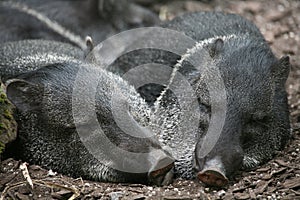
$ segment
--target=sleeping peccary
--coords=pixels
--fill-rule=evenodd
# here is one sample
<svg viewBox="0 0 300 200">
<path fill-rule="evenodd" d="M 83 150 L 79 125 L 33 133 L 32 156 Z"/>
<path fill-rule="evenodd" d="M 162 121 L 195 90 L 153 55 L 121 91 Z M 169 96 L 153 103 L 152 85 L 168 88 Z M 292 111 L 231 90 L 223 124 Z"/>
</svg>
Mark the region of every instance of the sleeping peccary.
<svg viewBox="0 0 300 200">
<path fill-rule="evenodd" d="M 289 72 L 289 60 L 287 56 L 277 60 L 256 26 L 247 20 L 237 15 L 211 12 L 201 12 L 183 15 L 163 24 L 162 27 L 178 31 L 195 40 L 195 47 L 206 51 L 210 58 L 203 58 L 206 66 L 215 65 L 219 70 L 225 87 L 226 97 L 212 99 L 209 84 L 213 83 L 214 76 L 210 74 L 209 82 L 205 81 L 206 74 L 192 65 L 193 53 L 188 56 L 175 54 L 157 49 L 145 49 L 132 51 L 119 57 L 107 70 L 117 73 L 121 76 L 130 69 L 142 64 L 153 63 L 175 66 L 181 58 L 185 58 L 177 69 L 188 81 L 196 92 L 198 109 L 182 110 L 193 115 L 196 111 L 200 112 L 198 129 L 193 132 L 184 124 L 180 122 L 180 106 L 176 107 L 177 97 L 169 90 L 162 96 L 166 85 L 148 84 L 136 89 L 149 105 L 133 107 L 133 115 L 136 120 L 151 127 L 159 138 L 159 142 L 147 139 L 141 144 L 137 138 L 126 139 L 112 118 L 110 109 L 100 109 L 97 116 L 99 121 L 107 119 L 110 123 L 107 133 L 120 138 L 116 139 L 119 144 L 133 151 L 144 151 L 152 148 L 159 149 L 161 157 L 154 162 L 146 161 L 154 164 L 149 164 L 148 172 L 156 168 L 157 163 L 163 163 L 167 160 L 172 160 L 170 154 L 175 155 L 175 173 L 185 178 L 191 178 L 195 175 L 207 185 L 222 186 L 228 182 L 228 178 L 236 171 L 241 168 L 247 169 L 255 167 L 270 159 L 276 151 L 282 149 L 290 137 L 289 115 L 284 85 Z M 76 73 L 82 64 L 71 60 L 83 59 L 83 53 L 70 46 L 62 45 L 71 51 L 65 51 L 61 48 L 48 48 L 52 49 L 61 49 L 66 56 L 59 56 L 60 52 L 51 51 L 50 56 L 46 53 L 41 62 L 35 54 L 25 57 L 21 57 L 31 48 L 47 50 L 47 45 L 52 46 L 52 41 L 44 46 L 37 43 L 18 43 L 2 46 L 1 63 L 1 76 L 6 77 L 8 85 L 7 94 L 20 111 L 20 126 L 23 134 L 34 134 L 35 127 L 39 129 L 37 133 L 44 131 L 42 139 L 43 145 L 33 145 L 33 141 L 27 143 L 28 137 L 24 137 L 23 144 L 28 144 L 27 148 L 37 148 L 30 152 L 39 152 L 39 156 L 28 154 L 32 160 L 63 172 L 95 178 L 94 173 L 87 170 L 95 170 L 95 160 L 79 148 L 75 151 L 74 146 L 81 145 L 77 137 L 71 118 L 65 118 L 64 115 L 71 116 L 70 95 Z M 74 142 L 67 146 L 65 155 L 78 155 L 74 161 L 68 156 L 62 159 L 50 154 L 45 155 L 49 148 L 40 150 L 41 146 L 55 141 L 64 141 L 65 136 L 56 138 L 44 137 L 70 128 L 74 132 L 66 143 Z M 208 154 L 204 156 L 202 151 L 206 141 L 205 137 L 213 116 L 226 112 L 223 127 L 216 143 Z M 160 174 L 155 182 L 164 183 L 169 182 L 171 165 L 166 165 L 160 170 L 154 170 L 160 173 L 145 173 L 132 179 L 120 178 L 127 175 L 113 176 L 111 178 L 95 177 L 101 180 L 118 181 L 137 181 L 153 179 L 153 174 Z M 111 81 L 118 87 L 130 88 L 129 84 L 116 75 L 112 75 L 105 70 L 101 70 L 101 77 L 105 76 L 102 82 Z M 166 111 L 166 115 L 162 114 L 149 124 L 146 112 L 152 112 L 152 106 L 160 112 Z M 96 105 L 101 107 L 107 105 L 105 98 L 110 99 L 107 93 L 96 93 L 100 100 Z M 137 38 L 134 44 L 151 42 L 151 35 L 144 34 Z M 211 107 L 220 104 L 226 101 L 226 111 L 221 107 Z M 188 141 L 183 140 L 179 135 L 195 135 L 195 137 L 186 137 Z M 181 40 L 173 40 L 172 43 L 180 48 Z M 156 99 L 161 99 L 163 105 L 159 105 L 157 109 Z M 139 135 L 147 135 L 147 131 L 143 129 Z M 136 100 L 142 102 L 140 98 L 132 98 L 134 105 Z M 116 174 L 110 167 L 106 172 Z M 179 124 L 184 132 L 177 132 Z M 137 164 L 139 159 L 135 157 L 132 162 Z M 36 111 L 44 117 L 33 115 Z M 171 146 L 166 152 L 164 145 Z M 41 92 L 45 95 L 41 101 L 40 96 Z M 14 53 L 20 54 L 18 58 L 14 57 Z M 99 84 L 105 88 L 108 84 Z M 19 48 L 11 48 L 16 44 Z M 176 120 L 172 124 L 169 119 Z M 138 96 L 135 90 L 133 96 Z M 88 130 L 88 120 L 85 128 Z M 29 46 L 26 51 L 21 50 Z M 94 78 L 87 76 L 87 80 Z M 85 104 L 90 105 L 88 99 Z M 84 162 L 77 161 L 84 158 Z M 10 69 L 6 66 L 15 66 Z M 121 81 L 115 84 L 116 79 Z M 9 50 L 10 57 L 6 55 Z M 139 74 L 142 79 L 144 74 Z M 59 148 L 64 148 L 60 143 Z M 172 79 L 172 75 L 166 79 Z M 52 52 L 55 56 L 53 61 Z"/>
<path fill-rule="evenodd" d="M 58 42 L 41 40 L 26 40 L 15 42 L 9 42 L 2 45 L 0 49 L 0 63 L 1 79 L 5 82 L 7 96 L 17 108 L 15 115 L 18 126 L 18 138 L 8 151 L 12 151 L 18 158 L 77 177 L 83 177 L 95 180 L 117 182 L 135 182 L 161 185 L 169 183 L 172 179 L 173 158 L 166 150 L 162 148 L 150 129 L 144 126 L 151 110 L 135 89 L 120 77 L 82 60 L 82 51 L 68 44 Z M 128 110 L 121 116 L 130 120 L 125 123 L 130 128 L 126 132 L 115 119 L 114 109 L 117 114 L 123 103 Z M 119 100 L 112 105 L 113 94 Z M 79 78 L 77 74 L 82 74 L 83 78 Z M 77 92 L 74 91 L 77 86 Z"/>
<path fill-rule="evenodd" d="M 173 72 L 178 69 L 177 74 L 184 75 L 192 86 L 197 96 L 199 105 L 199 128 L 196 134 L 199 139 L 188 146 L 190 150 L 187 154 L 186 146 L 176 146 L 173 151 L 182 152 L 181 157 L 175 161 L 175 172 L 188 178 L 193 177 L 195 171 L 198 178 L 207 185 L 222 186 L 228 183 L 228 178 L 239 169 L 251 169 L 271 159 L 275 152 L 282 149 L 290 137 L 289 113 L 285 88 L 285 83 L 289 73 L 290 66 L 288 57 L 276 58 L 257 27 L 249 21 L 239 15 L 214 12 L 198 12 L 185 14 L 162 24 L 162 27 L 178 31 L 196 41 L 194 45 L 187 49 L 186 54 L 177 55 L 173 53 L 154 48 L 150 49 L 135 50 L 119 57 L 108 69 L 122 76 L 132 68 L 148 63 L 164 64 L 173 68 Z M 137 89 L 150 105 L 156 105 L 156 99 L 163 99 L 168 102 L 173 102 L 177 99 L 171 95 L 162 95 L 171 81 L 164 85 L 148 84 Z M 218 117 L 225 112 L 224 125 L 219 136 L 212 131 L 211 135 L 219 138 L 208 153 L 204 154 L 202 149 L 210 145 L 206 137 L 213 114 Z M 225 88 L 225 97 L 221 95 L 221 89 L 215 86 L 218 76 L 201 70 L 191 63 L 198 59 L 202 59 L 201 63 L 209 67 L 214 66 L 218 69 Z M 153 34 L 146 34 L 132 44 L 147 44 Z M 180 38 L 165 41 L 166 45 L 173 45 L 177 44 L 179 48 L 184 45 Z M 201 58 L 202 54 L 193 53 L 196 49 L 207 52 L 208 58 Z M 169 141 L 163 142 L 168 145 L 178 142 L 176 137 Z M 225 100 L 226 110 L 221 106 Z M 185 131 L 179 134 L 193 134 Z M 190 109 L 191 116 L 196 110 Z M 219 120 L 213 125 L 217 125 L 223 120 Z M 181 86 L 175 83 L 173 88 Z M 216 106 L 212 109 L 212 102 Z M 212 93 L 216 94 L 213 100 Z M 194 164 L 193 170 L 190 163 Z M 187 125 L 181 124 L 182 128 Z M 159 42 L 164 43 L 164 39 Z M 165 46 L 161 44 L 157 46 Z"/>
</svg>

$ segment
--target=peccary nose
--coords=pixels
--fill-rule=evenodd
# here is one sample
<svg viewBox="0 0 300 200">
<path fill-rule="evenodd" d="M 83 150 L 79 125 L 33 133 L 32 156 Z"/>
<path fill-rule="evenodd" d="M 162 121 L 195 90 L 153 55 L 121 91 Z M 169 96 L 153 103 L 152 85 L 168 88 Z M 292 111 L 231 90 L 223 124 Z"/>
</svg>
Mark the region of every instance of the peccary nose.
<svg viewBox="0 0 300 200">
<path fill-rule="evenodd" d="M 216 157 L 212 159 L 207 161 L 206 161 L 202 170 L 203 171 L 198 172 L 197 176 L 200 181 L 209 186 L 222 187 L 228 184 L 228 178 L 226 177 L 225 168 L 225 167 L 222 161 L 219 157 Z"/>
<path fill-rule="evenodd" d="M 171 183 L 172 183 L 173 179 L 173 171 L 174 163 L 172 163 L 167 166 L 163 168 L 153 171 L 149 173 L 149 179 L 151 184 L 154 184 L 159 186 L 163 185 L 167 185 Z"/>
<path fill-rule="evenodd" d="M 171 183 L 173 179 L 173 173 L 174 163 L 174 159 L 170 156 L 168 154 L 162 153 L 161 152 L 157 154 L 155 158 L 154 157 L 150 158 L 150 162 L 152 159 L 152 166 L 148 174 L 149 183 L 151 184 L 160 185 L 166 185 Z"/>
<path fill-rule="evenodd" d="M 228 179 L 223 172 L 216 168 L 208 168 L 203 170 L 197 174 L 198 179 L 207 185 L 210 186 L 222 187 L 228 184 Z"/>
</svg>

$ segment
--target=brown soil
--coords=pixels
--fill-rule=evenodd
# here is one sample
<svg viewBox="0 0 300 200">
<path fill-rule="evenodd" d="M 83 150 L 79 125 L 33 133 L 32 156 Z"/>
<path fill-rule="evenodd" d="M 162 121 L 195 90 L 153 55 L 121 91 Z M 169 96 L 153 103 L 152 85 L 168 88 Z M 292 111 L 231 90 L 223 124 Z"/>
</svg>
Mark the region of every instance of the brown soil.
<svg viewBox="0 0 300 200">
<path fill-rule="evenodd" d="M 183 12 L 191 11 L 212 10 L 231 12 L 240 14 L 254 22 L 265 36 L 277 56 L 290 55 L 292 65 L 292 69 L 286 87 L 289 94 L 289 101 L 293 134 L 293 138 L 284 150 L 277 155 L 273 160 L 255 170 L 247 172 L 239 172 L 235 179 L 225 188 L 218 189 L 214 188 L 207 188 L 197 181 L 177 180 L 172 185 L 161 187 L 149 186 L 137 184 L 124 184 L 102 183 L 67 177 L 59 174 L 55 175 L 50 171 L 43 169 L 38 166 L 32 165 L 28 166 L 29 174 L 33 182 L 33 190 L 28 184 L 19 168 L 21 162 L 11 159 L 6 160 L 2 162 L 2 169 L 0 173 L 0 184 L 1 198 L 6 199 L 67 199 L 71 198 L 84 199 L 182 199 L 294 199 L 300 199 L 300 159 L 299 155 L 300 149 L 300 34 L 300 2 L 296 0 L 281 0 L 247 1 L 239 0 L 233 1 L 223 0 L 216 0 L 205 3 L 197 1 L 168 1 L 168 3 L 162 4 L 156 3 L 152 5 L 153 9 L 159 12 L 162 19 L 169 19 Z"/>
</svg>

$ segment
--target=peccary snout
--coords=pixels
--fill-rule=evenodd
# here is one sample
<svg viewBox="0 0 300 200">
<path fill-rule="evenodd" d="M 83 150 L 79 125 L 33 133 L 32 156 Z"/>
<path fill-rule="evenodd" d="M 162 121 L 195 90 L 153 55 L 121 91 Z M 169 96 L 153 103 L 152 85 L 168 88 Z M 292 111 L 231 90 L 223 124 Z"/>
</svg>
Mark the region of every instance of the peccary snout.
<svg viewBox="0 0 300 200">
<path fill-rule="evenodd" d="M 198 179 L 204 183 L 208 185 L 215 185 L 220 187 L 225 185 L 228 183 L 228 179 L 225 174 L 225 170 L 223 165 L 222 162 L 219 157 L 218 157 L 206 162 L 206 167 L 201 171 L 197 174 Z"/>
<path fill-rule="evenodd" d="M 148 178 L 150 183 L 152 184 L 159 185 L 167 185 L 171 183 L 173 179 L 173 175 L 174 162 L 172 161 L 170 161 L 170 157 L 162 155 L 161 158 L 155 159 L 155 163 L 153 163 L 153 167 L 148 174 Z"/>
<path fill-rule="evenodd" d="M 234 134 L 229 130 L 225 127 L 231 126 L 232 127 L 238 127 L 237 125 L 231 123 L 239 123 L 236 121 L 228 120 L 232 122 L 225 124 L 224 132 L 222 132 L 218 141 L 211 151 L 204 158 L 201 154 L 201 141 L 197 144 L 195 154 L 195 168 L 198 179 L 207 185 L 221 187 L 227 185 L 229 179 L 232 174 L 241 167 L 244 155 L 244 153 L 240 145 L 239 138 L 240 133 L 235 129 L 233 130 Z"/>
<path fill-rule="evenodd" d="M 197 178 L 202 182 L 209 186 L 215 186 L 220 187 L 224 186 L 228 184 L 229 177 L 233 170 L 237 169 L 240 165 L 241 167 L 242 159 L 242 154 L 237 152 L 235 156 L 230 156 L 230 154 L 223 155 L 217 156 L 211 159 L 202 159 L 202 163 L 204 163 L 202 165 L 198 165 L 197 169 L 200 169 L 197 174 Z M 201 159 L 198 159 L 198 161 L 201 160 Z M 224 158 L 226 159 L 224 162 Z"/>
</svg>

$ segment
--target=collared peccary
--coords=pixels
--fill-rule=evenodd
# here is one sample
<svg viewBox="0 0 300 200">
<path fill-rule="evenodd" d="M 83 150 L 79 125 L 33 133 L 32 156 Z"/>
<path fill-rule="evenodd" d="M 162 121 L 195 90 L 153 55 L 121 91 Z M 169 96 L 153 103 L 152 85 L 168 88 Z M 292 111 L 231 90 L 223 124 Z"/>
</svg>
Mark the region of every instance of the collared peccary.
<svg viewBox="0 0 300 200">
<path fill-rule="evenodd" d="M 189 178 L 193 176 L 192 164 L 195 164 L 194 168 L 199 179 L 207 184 L 220 186 L 226 184 L 230 176 L 242 166 L 246 168 L 254 167 L 270 159 L 275 152 L 283 147 L 289 137 L 289 119 L 284 84 L 289 71 L 289 62 L 287 57 L 277 60 L 259 31 L 254 25 L 240 16 L 229 14 L 203 12 L 183 15 L 161 26 L 182 32 L 196 41 L 202 48 L 206 49 L 212 60 L 211 63 L 217 66 L 221 73 L 226 88 L 227 98 L 227 109 L 224 127 L 217 143 L 209 154 L 200 158 L 203 139 L 208 128 L 211 115 L 211 101 L 206 83 L 201 79 L 203 75 L 187 62 L 183 62 L 179 70 L 189 81 L 198 95 L 199 109 L 201 114 L 199 122 L 199 130 L 194 134 L 200 137 L 191 143 L 183 141 L 175 137 L 167 137 L 163 143 L 168 144 L 178 144 L 185 143 L 174 149 L 182 156 L 176 162 L 175 171 L 181 176 Z M 124 72 L 140 64 L 152 63 L 167 64 L 171 66 L 175 66 L 180 56 L 158 50 L 143 50 L 130 53 L 119 58 L 109 70 L 120 72 Z M 137 89 L 151 106 L 155 101 L 165 87 L 148 85 Z M 174 135 L 175 128 L 164 124 L 162 130 Z M 164 102 L 175 102 L 172 95 L 166 95 Z M 147 41 L 152 37 L 148 35 L 138 39 Z M 173 41 L 175 45 L 176 42 L 180 45 L 179 41 Z M 194 109 L 189 111 L 193 113 Z"/>
<path fill-rule="evenodd" d="M 74 1 L 69 0 L 39 1 L 40 0 L 12 1 L 0 1 L 0 42 L 13 41 L 25 39 L 44 39 L 68 42 L 77 45 L 81 47 L 85 47 L 85 42 L 83 41 L 86 36 L 91 36 L 96 44 L 97 44 L 109 36 L 130 28 L 144 26 L 150 26 L 158 23 L 158 17 L 149 10 L 140 6 L 129 0 L 118 1 L 112 0 L 96 0 Z"/>
<path fill-rule="evenodd" d="M 50 168 L 62 173 L 98 180 L 117 182 L 135 182 L 155 184 L 168 184 L 172 179 L 173 158 L 166 150 L 162 149 L 155 135 L 151 135 L 151 130 L 143 126 L 149 117 L 149 107 L 132 86 L 118 76 L 82 60 L 80 50 L 67 44 L 58 42 L 39 40 L 29 40 L 27 41 L 10 42 L 2 44 L 0 52 L 0 75 L 5 82 L 7 96 L 17 108 L 16 118 L 18 125 L 18 137 L 13 147 L 18 147 L 17 155 L 24 160 Z M 115 111 L 122 109 L 122 105 L 127 109 L 128 117 L 133 124 L 128 123 L 131 133 L 126 133 L 116 121 Z M 112 99 L 115 91 L 119 104 L 112 104 Z M 86 95 L 85 91 L 91 91 L 96 90 L 90 96 Z M 77 85 L 79 89 L 77 93 L 73 90 Z M 99 125 L 104 134 L 99 133 Z M 81 74 L 84 78 L 78 78 Z"/>
<path fill-rule="evenodd" d="M 214 83 L 214 74 L 210 78 L 208 83 L 204 81 L 205 74 L 199 70 L 185 59 L 177 68 L 179 73 L 183 74 L 190 83 L 198 97 L 200 116 L 198 136 L 198 140 L 189 145 L 190 151 L 184 154 L 179 163 L 175 165 L 184 166 L 184 162 L 189 163 L 194 163 L 194 169 L 198 178 L 207 185 L 221 186 L 225 185 L 232 174 L 240 168 L 247 169 L 255 167 L 271 159 L 275 152 L 282 149 L 290 137 L 289 114 L 285 89 L 285 82 L 289 73 L 289 57 L 279 59 L 275 57 L 267 43 L 256 26 L 244 18 L 234 14 L 227 14 L 215 12 L 200 12 L 185 14 L 161 25 L 163 27 L 181 32 L 196 41 L 195 46 L 189 50 L 205 49 L 210 58 L 204 62 L 208 66 L 215 65 L 220 72 L 226 91 L 227 108 L 224 126 L 218 140 L 210 152 L 206 156 L 201 157 L 201 151 L 212 114 L 212 101 L 207 85 Z M 134 67 L 149 63 L 163 64 L 174 68 L 182 58 L 193 57 L 191 51 L 186 50 L 187 54 L 179 55 L 157 49 L 132 51 L 122 56 L 107 69 L 122 75 Z M 177 100 L 167 95 L 161 96 L 166 87 L 167 83 L 162 86 L 151 84 L 139 88 L 139 92 L 151 105 L 155 104 L 155 99 L 162 98 L 169 102 Z M 141 37 L 133 44 L 144 43 L 151 39 L 151 34 Z M 183 168 L 189 178 L 194 175 L 190 164 Z M 177 146 L 176 151 L 186 152 L 186 146 Z M 214 112 L 218 114 L 223 112 L 222 107 L 217 106 Z M 183 45 L 180 40 L 173 40 L 171 44 Z M 213 99 L 216 105 L 225 99 Z M 168 143 L 176 142 L 176 138 L 172 138 Z M 182 169 L 178 169 L 179 174 L 183 174 Z M 191 115 L 195 110 L 190 110 Z"/>
</svg>

